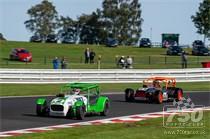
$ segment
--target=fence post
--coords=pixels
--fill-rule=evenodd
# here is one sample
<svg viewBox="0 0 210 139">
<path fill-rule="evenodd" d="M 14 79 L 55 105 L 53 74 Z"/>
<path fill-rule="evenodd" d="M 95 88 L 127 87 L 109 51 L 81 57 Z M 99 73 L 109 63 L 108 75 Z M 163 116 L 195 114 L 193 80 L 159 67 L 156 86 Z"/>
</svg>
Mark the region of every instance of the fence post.
<svg viewBox="0 0 210 139">
<path fill-rule="evenodd" d="M 115 63 L 119 62 L 118 61 L 118 57 L 120 56 L 116 55 L 115 56 Z"/>
<path fill-rule="evenodd" d="M 115 63 L 118 69 L 118 57 L 120 56 L 116 55 L 115 56 Z"/>
<path fill-rule="evenodd" d="M 101 55 L 99 55 L 98 58 L 98 63 L 97 61 L 98 69 L 102 68 L 101 67 Z"/>
</svg>

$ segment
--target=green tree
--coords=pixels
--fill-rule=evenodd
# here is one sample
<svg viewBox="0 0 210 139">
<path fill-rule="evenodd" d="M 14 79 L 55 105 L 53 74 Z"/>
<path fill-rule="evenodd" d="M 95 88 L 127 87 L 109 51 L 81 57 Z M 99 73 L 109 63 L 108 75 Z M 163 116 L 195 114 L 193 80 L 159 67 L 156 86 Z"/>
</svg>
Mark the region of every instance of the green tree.
<svg viewBox="0 0 210 139">
<path fill-rule="evenodd" d="M 75 21 L 69 17 L 68 16 L 66 17 L 61 16 L 58 23 L 59 28 L 58 35 L 59 39 L 62 41 L 68 40 L 70 44 L 70 42 L 72 43 L 76 43 L 78 36 L 78 32 L 77 21 Z"/>
<path fill-rule="evenodd" d="M 208 0 L 203 0 L 203 2 L 201 2 L 199 7 L 198 10 L 195 15 L 191 16 L 192 21 L 193 21 L 195 26 L 197 29 L 197 33 L 204 35 L 204 43 L 207 36 L 208 39 L 210 39 L 210 1 Z"/>
<path fill-rule="evenodd" d="M 141 33 L 141 27 L 143 20 L 141 17 L 141 6 L 138 0 L 104 0 L 102 5 L 103 9 L 102 9 L 104 21 L 106 22 L 106 30 L 110 36 L 111 37 L 117 38 L 119 40 L 120 44 L 126 45 L 130 45 L 135 44 L 137 43 L 140 37 Z"/>
<path fill-rule="evenodd" d="M 27 29 L 31 31 L 33 33 L 40 36 L 45 42 L 47 35 L 52 34 L 54 34 L 58 26 L 57 27 L 58 16 L 57 12 L 55 8 L 52 3 L 47 0 L 43 0 L 41 3 L 31 7 L 27 12 L 27 13 L 30 17 L 30 19 L 24 22 L 25 25 Z"/>
<path fill-rule="evenodd" d="M 0 40 L 6 40 L 4 37 L 2 33 L 0 33 Z"/>
<path fill-rule="evenodd" d="M 105 22 L 105 26 L 106 32 L 110 34 L 111 36 L 109 37 L 115 37 L 116 39 L 118 35 L 117 30 L 118 27 L 116 26 L 119 26 L 119 0 L 104 0 L 102 4 L 102 6 L 103 10 L 102 8 L 103 17 Z"/>
<path fill-rule="evenodd" d="M 80 42 L 83 43 L 93 44 L 104 43 L 104 42 L 106 38 L 106 33 L 104 29 L 104 23 L 101 19 L 101 12 L 98 8 L 96 11 L 97 12 L 91 12 L 93 13 L 89 15 L 87 14 L 83 14 L 78 18 L 78 22 L 80 29 Z"/>
<path fill-rule="evenodd" d="M 137 1 L 139 0 L 134 0 L 130 3 L 129 7 L 130 9 L 129 16 L 130 14 L 128 21 L 128 30 L 127 35 L 128 33 L 127 43 L 130 44 L 134 43 L 136 44 L 141 36 L 142 29 L 141 28 L 141 27 L 143 20 L 141 17 L 141 6 L 139 2 Z"/>
</svg>

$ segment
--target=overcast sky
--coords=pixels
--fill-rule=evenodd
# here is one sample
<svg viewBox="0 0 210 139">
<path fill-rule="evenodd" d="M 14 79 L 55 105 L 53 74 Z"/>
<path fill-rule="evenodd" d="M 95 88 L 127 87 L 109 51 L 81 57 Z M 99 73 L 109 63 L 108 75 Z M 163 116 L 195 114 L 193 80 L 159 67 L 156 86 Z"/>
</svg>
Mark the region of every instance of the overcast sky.
<svg viewBox="0 0 210 139">
<path fill-rule="evenodd" d="M 161 33 L 180 33 L 180 44 L 191 44 L 193 40 L 198 39 L 203 39 L 203 36 L 196 33 L 196 29 L 193 24 L 190 17 L 195 14 L 198 9 L 199 3 L 203 0 L 139 0 L 141 4 L 142 8 L 142 17 L 144 20 L 142 28 L 143 30 L 142 37 L 146 37 L 151 38 L 153 42 L 161 42 Z M 32 34 L 28 31 L 26 29 L 24 25 L 24 21 L 30 19 L 26 13 L 28 9 L 37 4 L 43 0 L 0 0 L 0 31 L 8 40 L 27 41 Z M 96 8 L 101 8 L 102 2 L 104 0 L 48 0 L 54 3 L 53 4 L 56 8 L 59 14 L 65 16 L 69 16 L 74 19 L 75 19 L 83 13 L 90 13 L 96 10 Z"/>
</svg>

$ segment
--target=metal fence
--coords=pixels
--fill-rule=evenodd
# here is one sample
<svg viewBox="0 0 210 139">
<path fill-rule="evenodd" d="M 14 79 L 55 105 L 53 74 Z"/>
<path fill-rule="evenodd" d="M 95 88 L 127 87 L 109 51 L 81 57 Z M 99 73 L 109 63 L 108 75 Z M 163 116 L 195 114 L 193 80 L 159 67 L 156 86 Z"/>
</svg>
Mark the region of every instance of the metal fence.
<svg viewBox="0 0 210 139">
<path fill-rule="evenodd" d="M 130 55 L 133 59 L 134 65 L 143 65 L 141 64 L 151 65 L 166 64 L 164 65 L 171 64 L 181 64 L 181 57 L 179 56 L 169 56 L 162 54 L 164 55 L 159 56 L 157 55 L 151 56 L 136 56 Z M 53 61 L 54 57 L 48 57 L 46 56 L 42 58 L 33 58 L 33 62 L 29 63 L 25 62 L 13 61 L 8 60 L 4 60 L 0 62 L 1 67 L 2 67 L 6 68 L 7 66 L 18 65 L 28 66 L 29 67 L 34 65 L 41 66 L 51 66 L 52 64 L 52 59 Z M 201 66 L 201 62 L 208 61 L 210 61 L 210 56 L 189 56 L 187 59 L 189 65 L 197 65 L 197 67 L 199 67 Z M 116 56 L 111 58 L 103 57 L 103 55 L 102 54 L 101 63 L 105 65 L 108 64 L 110 65 L 111 64 L 115 66 L 121 55 L 116 55 Z M 66 58 L 68 63 L 71 64 L 79 65 L 84 63 L 84 61 L 85 61 L 83 56 L 79 57 L 80 56 L 73 58 L 67 56 Z M 95 61 L 96 64 L 98 60 L 98 59 L 96 56 Z M 79 66 L 78 68 L 80 68 Z"/>
<path fill-rule="evenodd" d="M 59 70 L 45 69 L 0 69 L 0 83 L 5 83 L 26 84 L 37 84 L 60 83 L 78 82 L 101 83 L 137 83 L 141 82 L 145 79 L 152 76 L 158 76 L 175 77 L 177 80 L 177 82 L 197 82 L 210 81 L 210 68 L 196 68 L 194 69 L 147 69 L 143 70 L 125 69 L 105 69 L 101 70 L 93 69 L 76 69 L 72 70 L 66 69 L 65 70 L 57 69 Z"/>
</svg>

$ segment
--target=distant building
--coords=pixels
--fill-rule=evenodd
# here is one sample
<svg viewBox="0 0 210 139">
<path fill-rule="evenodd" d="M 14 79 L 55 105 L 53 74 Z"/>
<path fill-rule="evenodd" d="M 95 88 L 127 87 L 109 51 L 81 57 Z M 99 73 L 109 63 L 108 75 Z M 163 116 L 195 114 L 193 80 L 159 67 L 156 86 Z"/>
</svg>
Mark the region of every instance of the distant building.
<svg viewBox="0 0 210 139">
<path fill-rule="evenodd" d="M 179 34 L 168 33 L 164 33 L 160 35 L 162 35 L 162 48 L 166 48 L 170 46 L 175 46 L 179 45 Z"/>
</svg>

